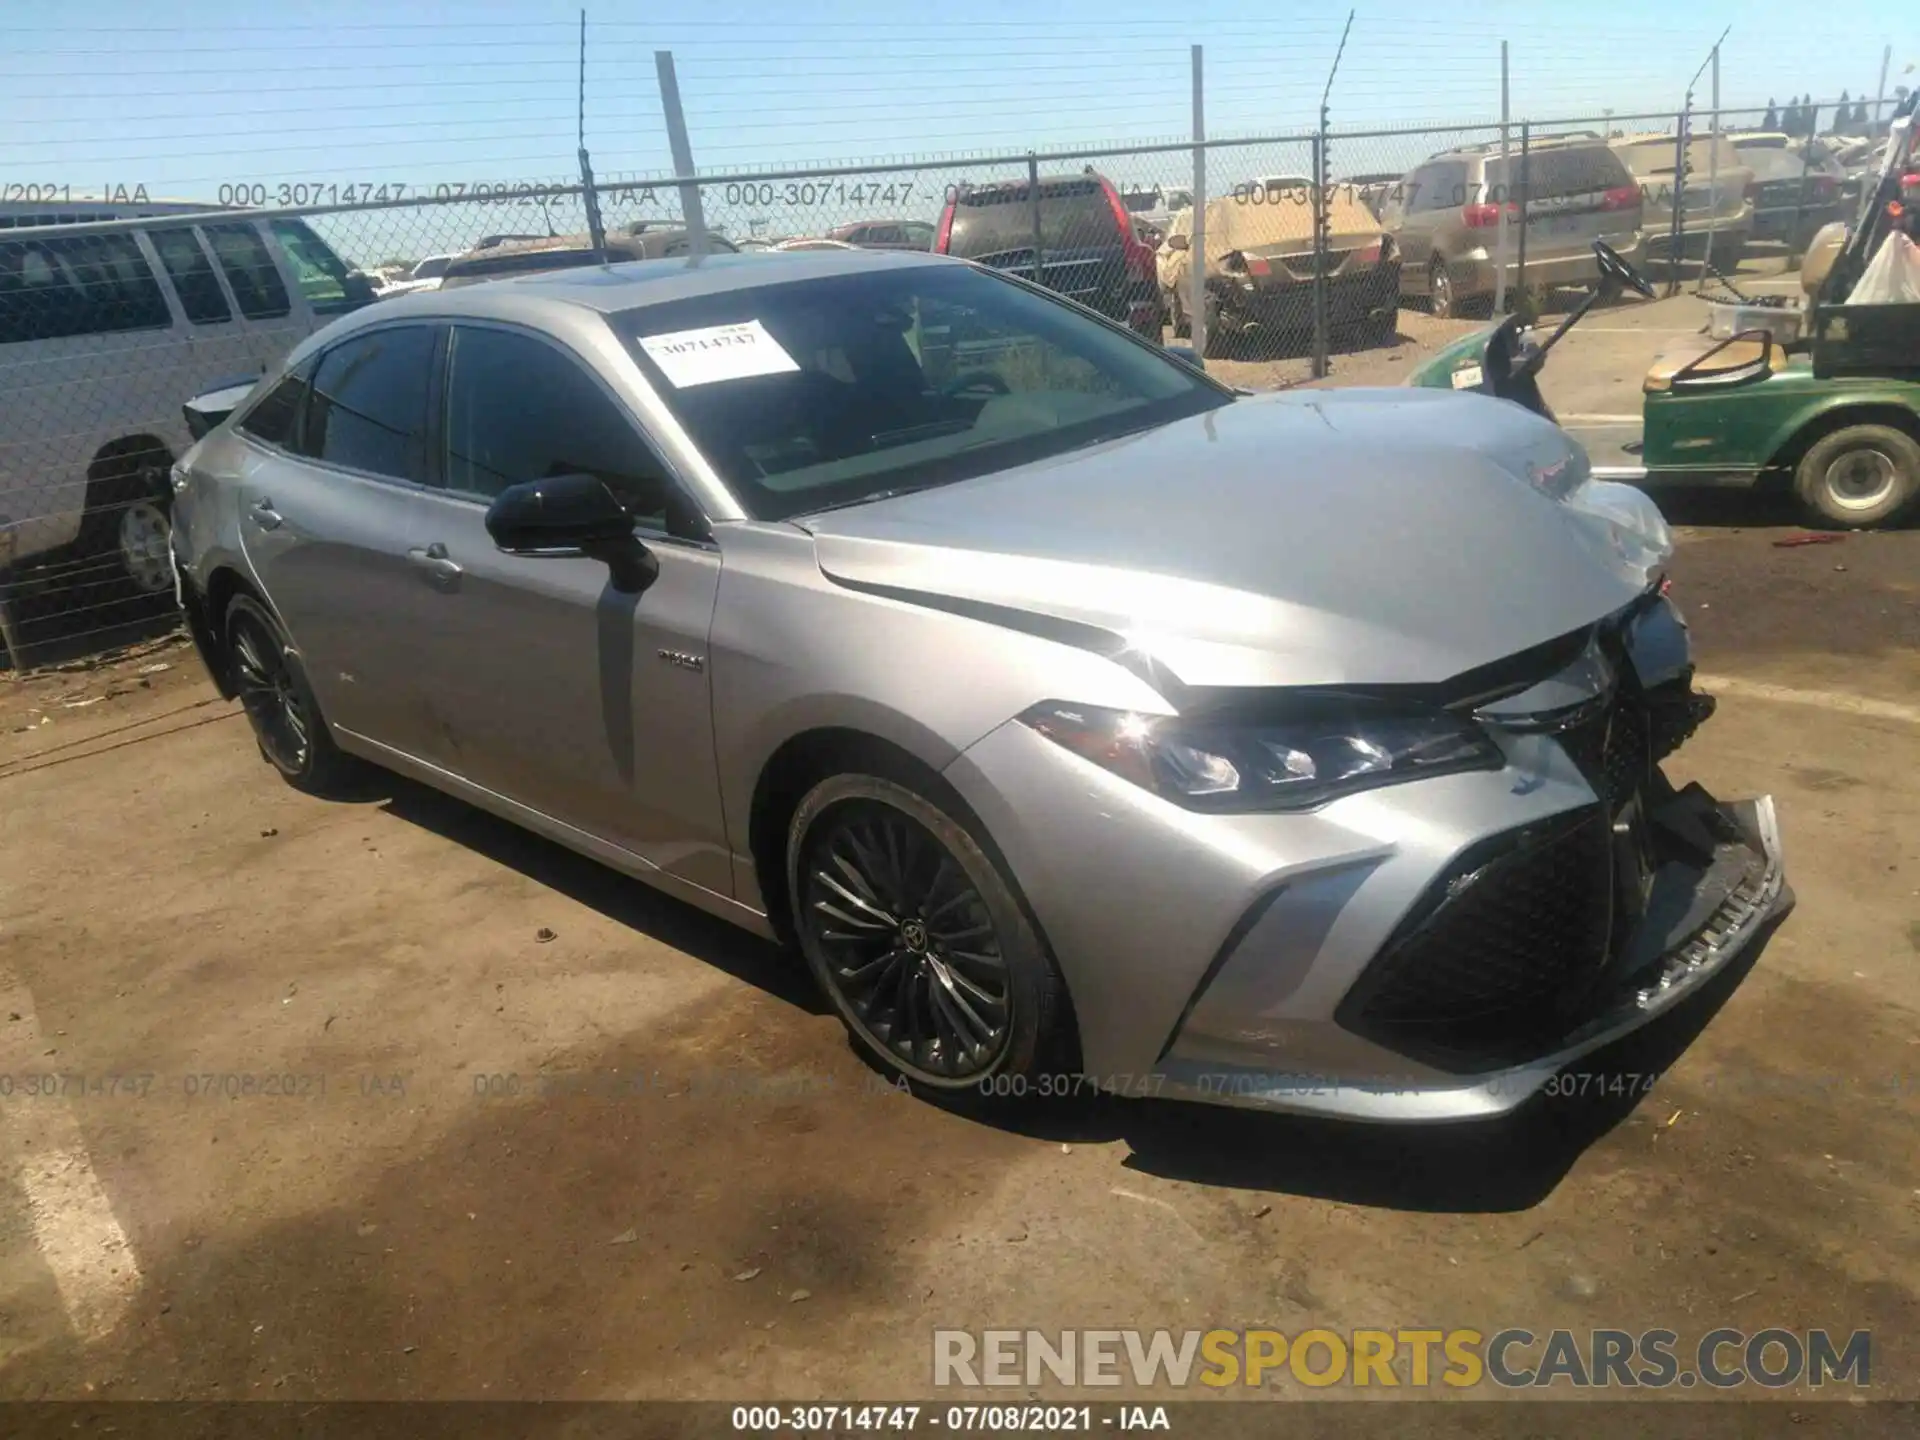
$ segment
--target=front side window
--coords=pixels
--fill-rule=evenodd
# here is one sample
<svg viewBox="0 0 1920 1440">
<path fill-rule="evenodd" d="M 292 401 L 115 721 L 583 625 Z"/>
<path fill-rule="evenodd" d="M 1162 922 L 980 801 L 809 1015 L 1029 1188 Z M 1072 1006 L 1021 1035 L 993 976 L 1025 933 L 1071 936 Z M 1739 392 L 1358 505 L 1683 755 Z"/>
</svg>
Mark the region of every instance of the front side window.
<svg viewBox="0 0 1920 1440">
<path fill-rule="evenodd" d="M 291 263 L 296 282 L 309 306 L 317 313 L 338 313 L 352 308 L 356 302 L 351 296 L 346 263 L 309 227 L 299 220 L 275 220 L 268 223 Z"/>
<path fill-rule="evenodd" d="M 131 234 L 107 234 L 51 240 L 0 243 L 0 344 L 166 327 L 173 323 L 162 290 Z"/>
<path fill-rule="evenodd" d="M 206 232 L 243 314 L 251 320 L 284 317 L 291 312 L 287 292 L 265 244 L 251 223 L 207 225 Z"/>
<path fill-rule="evenodd" d="M 187 319 L 196 325 L 228 322 L 232 313 L 208 257 L 191 230 L 182 227 L 150 231 L 149 236 L 180 299 Z"/>
<path fill-rule="evenodd" d="M 489 327 L 454 327 L 445 403 L 445 485 L 452 491 L 489 500 L 512 484 L 570 474 L 590 474 L 600 478 L 636 518 L 664 530 L 669 486 L 664 469 L 626 415 L 574 359 L 534 337 Z"/>
<path fill-rule="evenodd" d="M 751 514 L 775 520 L 901 488 L 922 488 L 1058 454 L 1230 403 L 1231 396 L 1184 366 L 1069 304 L 974 268 L 930 265 L 860 272 L 735 290 L 639 309 L 614 317 L 616 328 L 670 409 Z"/>
<path fill-rule="evenodd" d="M 383 476 L 420 483 L 426 479 L 425 452 L 429 386 L 435 342 L 435 330 L 423 325 L 384 328 L 353 336 L 325 352 L 316 370 L 301 437 L 300 452 L 330 463 Z"/>
</svg>

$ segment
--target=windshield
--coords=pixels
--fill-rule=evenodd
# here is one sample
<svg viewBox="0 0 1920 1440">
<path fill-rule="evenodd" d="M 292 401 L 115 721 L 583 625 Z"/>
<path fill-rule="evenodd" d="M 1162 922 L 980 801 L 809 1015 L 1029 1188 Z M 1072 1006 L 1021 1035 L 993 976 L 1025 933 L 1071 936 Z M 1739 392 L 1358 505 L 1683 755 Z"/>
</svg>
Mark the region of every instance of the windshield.
<svg viewBox="0 0 1920 1440">
<path fill-rule="evenodd" d="M 755 518 L 777 519 L 905 489 L 950 482 L 1052 456 L 1229 403 L 1232 397 L 1193 370 L 1066 303 L 972 267 L 931 265 L 873 270 L 743 289 L 626 312 L 612 319 L 638 363 L 705 457 Z"/>
</svg>

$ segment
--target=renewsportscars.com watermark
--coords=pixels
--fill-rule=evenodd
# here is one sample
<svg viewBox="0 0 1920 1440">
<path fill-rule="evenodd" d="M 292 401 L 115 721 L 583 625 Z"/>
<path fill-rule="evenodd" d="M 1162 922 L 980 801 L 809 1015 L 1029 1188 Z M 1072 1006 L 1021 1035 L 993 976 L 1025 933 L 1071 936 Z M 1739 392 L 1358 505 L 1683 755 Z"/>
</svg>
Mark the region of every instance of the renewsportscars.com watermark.
<svg viewBox="0 0 1920 1440">
<path fill-rule="evenodd" d="M 1568 1388 L 1766 1388 L 1843 1383 L 1864 1389 L 1871 1384 L 1871 1332 L 1855 1330 L 1838 1340 L 1827 1330 L 1715 1328 L 1688 1344 L 1672 1329 L 1556 1329 L 1543 1333 L 1512 1326 L 1500 1329 L 1309 1329 L 1290 1335 L 1277 1330 L 934 1330 L 932 1380 L 936 1387 L 1038 1386 L 1049 1381 L 1068 1386 L 1260 1387 L 1289 1381 L 1303 1386 Z"/>
</svg>

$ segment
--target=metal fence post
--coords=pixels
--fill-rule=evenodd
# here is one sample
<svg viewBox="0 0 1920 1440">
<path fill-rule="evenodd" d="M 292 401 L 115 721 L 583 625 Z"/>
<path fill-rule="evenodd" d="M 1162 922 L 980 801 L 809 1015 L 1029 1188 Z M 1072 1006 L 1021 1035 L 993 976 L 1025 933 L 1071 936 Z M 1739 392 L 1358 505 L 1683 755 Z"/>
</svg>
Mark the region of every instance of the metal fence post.
<svg viewBox="0 0 1920 1440">
<path fill-rule="evenodd" d="M 585 72 L 586 58 L 586 12 L 584 8 L 580 11 L 577 134 L 577 156 L 582 186 L 583 207 L 592 246 L 603 265 L 607 260 L 606 240 L 584 131 Z"/>
<path fill-rule="evenodd" d="M 707 252 L 707 234 L 703 216 L 701 188 L 694 178 L 695 172 L 685 120 L 678 89 L 673 56 L 670 50 L 655 51 L 657 75 L 663 112 L 680 195 L 684 222 L 689 233 L 690 253 L 697 257 Z"/>
<path fill-rule="evenodd" d="M 1676 116 L 1676 159 L 1673 182 L 1670 189 L 1671 215 L 1669 228 L 1668 279 L 1665 295 L 1670 298 L 1679 292 L 1679 275 L 1684 239 L 1684 191 L 1688 166 L 1689 134 L 1689 111 L 1684 109 Z"/>
<path fill-rule="evenodd" d="M 1312 301 L 1313 311 L 1312 374 L 1315 379 L 1328 377 L 1330 369 L 1326 282 L 1326 271 L 1330 253 L 1328 230 L 1327 109 L 1323 106 L 1313 145 L 1313 244 L 1314 266 Z"/>
<path fill-rule="evenodd" d="M 1499 224 L 1496 242 L 1496 280 L 1494 310 L 1496 316 L 1506 313 L 1508 240 L 1507 209 L 1513 187 L 1509 150 L 1510 101 L 1508 55 L 1508 42 L 1502 40 L 1500 50 L 1500 91 L 1501 111 L 1500 134 L 1500 172 L 1507 192 L 1506 196 L 1488 196 L 1498 206 Z"/>
<path fill-rule="evenodd" d="M 1045 285 L 1044 259 L 1037 152 L 1029 151 L 1028 156 L 1028 170 L 1032 249 L 1031 264 L 1031 278 L 1035 284 Z"/>
<path fill-rule="evenodd" d="M 1706 242 L 1697 290 L 1704 290 L 1709 275 L 1713 273 L 1718 207 L 1718 168 L 1720 133 L 1720 49 L 1717 43 L 1711 54 L 1711 108 L 1709 170 L 1709 218 Z"/>
<path fill-rule="evenodd" d="M 1518 180 L 1519 227 L 1516 284 L 1519 297 L 1517 305 L 1527 310 L 1529 319 L 1533 317 L 1527 286 L 1527 244 L 1530 198 L 1530 121 L 1522 121 L 1521 132 Z"/>
<path fill-rule="evenodd" d="M 1801 143 L 1803 160 L 1802 174 L 1797 192 L 1794 222 L 1789 236 L 1786 269 L 1790 271 L 1796 269 L 1803 258 L 1802 232 L 1811 168 L 1811 155 L 1815 136 L 1818 132 L 1818 106 L 1808 106 L 1803 118 Z"/>
<path fill-rule="evenodd" d="M 1207 352 L 1205 217 L 1208 200 L 1207 190 L 1203 66 L 1203 46 L 1191 45 L 1192 96 L 1192 170 L 1193 202 L 1188 267 L 1189 297 L 1186 303 L 1189 318 L 1191 346 L 1204 369 Z"/>
</svg>

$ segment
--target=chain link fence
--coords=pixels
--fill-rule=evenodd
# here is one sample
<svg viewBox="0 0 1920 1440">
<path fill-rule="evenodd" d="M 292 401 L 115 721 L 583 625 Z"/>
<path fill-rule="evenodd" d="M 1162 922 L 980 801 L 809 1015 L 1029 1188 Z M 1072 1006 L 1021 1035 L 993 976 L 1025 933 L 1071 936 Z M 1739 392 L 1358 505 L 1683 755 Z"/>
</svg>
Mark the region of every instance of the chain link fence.
<svg viewBox="0 0 1920 1440">
<path fill-rule="evenodd" d="M 14 666 L 127 639 L 171 622 L 167 472 L 192 441 L 181 407 L 194 394 L 257 375 L 338 314 L 431 284 L 449 262 L 499 271 L 593 261 L 596 217 L 612 260 L 688 252 L 688 201 L 695 197 L 712 248 L 743 251 L 838 247 L 945 251 L 1043 285 L 1158 343 L 1195 346 L 1222 379 L 1257 389 L 1376 370 L 1370 353 L 1440 343 L 1494 310 L 1542 311 L 1596 278 L 1590 242 L 1603 237 L 1674 287 L 1706 281 L 1706 270 L 1762 279 L 1789 271 L 1819 226 L 1850 213 L 1874 139 L 1865 117 L 1811 106 L 1627 116 L 1445 128 L 1307 132 L 1040 153 L 950 155 L 898 162 L 678 177 L 656 173 L 602 177 L 590 192 L 569 179 L 464 186 L 232 186 L 219 205 L 16 203 L 0 214 L 0 637 Z"/>
</svg>

